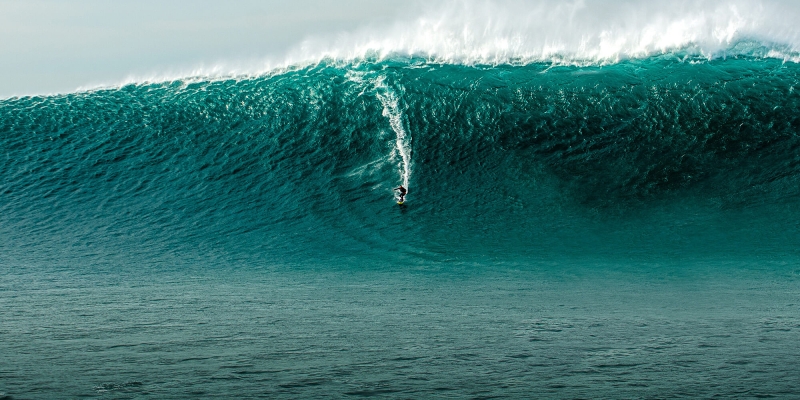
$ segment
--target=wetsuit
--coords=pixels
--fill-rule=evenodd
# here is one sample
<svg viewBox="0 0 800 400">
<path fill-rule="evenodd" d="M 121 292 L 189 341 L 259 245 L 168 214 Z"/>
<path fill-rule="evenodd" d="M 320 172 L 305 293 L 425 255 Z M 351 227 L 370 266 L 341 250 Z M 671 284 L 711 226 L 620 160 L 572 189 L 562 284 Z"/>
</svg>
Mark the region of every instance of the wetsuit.
<svg viewBox="0 0 800 400">
<path fill-rule="evenodd" d="M 395 188 L 395 190 L 399 190 L 400 194 L 399 202 L 404 202 L 404 196 L 406 195 L 407 191 L 403 186 L 399 186 L 398 188 Z"/>
</svg>

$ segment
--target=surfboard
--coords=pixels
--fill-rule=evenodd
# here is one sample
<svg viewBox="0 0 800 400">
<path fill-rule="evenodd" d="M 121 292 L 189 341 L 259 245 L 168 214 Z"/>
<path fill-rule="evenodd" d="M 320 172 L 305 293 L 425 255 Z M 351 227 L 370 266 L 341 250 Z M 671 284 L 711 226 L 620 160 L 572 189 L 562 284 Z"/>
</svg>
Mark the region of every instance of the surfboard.
<svg viewBox="0 0 800 400">
<path fill-rule="evenodd" d="M 402 205 L 405 203 L 401 201 L 398 201 L 397 203 L 398 205 Z"/>
</svg>

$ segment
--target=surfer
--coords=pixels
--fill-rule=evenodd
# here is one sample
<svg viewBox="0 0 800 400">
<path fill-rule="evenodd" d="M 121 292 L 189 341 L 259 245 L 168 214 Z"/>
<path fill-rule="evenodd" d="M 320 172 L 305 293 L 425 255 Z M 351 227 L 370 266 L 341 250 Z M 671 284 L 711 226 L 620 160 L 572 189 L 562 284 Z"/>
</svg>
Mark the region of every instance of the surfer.
<svg viewBox="0 0 800 400">
<path fill-rule="evenodd" d="M 394 189 L 394 190 L 398 190 L 400 194 L 399 201 L 399 203 L 403 203 L 404 201 L 404 196 L 406 195 L 407 191 L 401 184 L 399 187 Z"/>
</svg>

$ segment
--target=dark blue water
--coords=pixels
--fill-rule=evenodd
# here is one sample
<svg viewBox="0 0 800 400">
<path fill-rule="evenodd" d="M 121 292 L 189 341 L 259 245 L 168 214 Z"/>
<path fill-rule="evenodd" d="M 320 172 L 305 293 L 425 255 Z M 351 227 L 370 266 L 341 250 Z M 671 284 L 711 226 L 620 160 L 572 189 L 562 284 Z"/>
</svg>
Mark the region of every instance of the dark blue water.
<svg viewBox="0 0 800 400">
<path fill-rule="evenodd" d="M 0 100 L 0 310 L 0 392 L 9 398 L 109 397 L 113 398 L 386 396 L 391 397 L 796 397 L 800 324 L 799 200 L 800 188 L 800 66 L 753 57 L 708 60 L 666 55 L 603 66 L 578 67 L 543 65 L 472 67 L 408 59 L 350 64 L 330 62 L 255 78 L 173 81 L 43 97 Z M 392 189 L 402 183 L 410 189 L 404 206 L 396 206 Z"/>
</svg>

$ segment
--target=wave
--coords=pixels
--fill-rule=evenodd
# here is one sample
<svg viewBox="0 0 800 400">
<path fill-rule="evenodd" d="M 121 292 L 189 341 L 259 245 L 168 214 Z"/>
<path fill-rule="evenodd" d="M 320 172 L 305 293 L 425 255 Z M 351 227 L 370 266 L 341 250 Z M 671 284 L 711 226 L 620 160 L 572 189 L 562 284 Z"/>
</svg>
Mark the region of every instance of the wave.
<svg viewBox="0 0 800 400">
<path fill-rule="evenodd" d="M 0 101 L 0 146 L 6 158 L 0 167 L 0 221 L 4 262 L 123 263 L 165 264 L 191 262 L 301 263 L 311 259 L 406 260 L 542 257 L 684 256 L 732 254 L 767 255 L 795 254 L 800 186 L 800 93 L 800 66 L 772 59 L 735 58 L 687 62 L 668 56 L 599 66 L 507 65 L 480 67 L 433 63 L 418 59 L 349 63 L 330 62 L 262 77 L 153 83 L 56 96 L 16 98 Z M 406 208 L 394 205 L 392 188 L 402 183 L 411 188 Z"/>
</svg>

